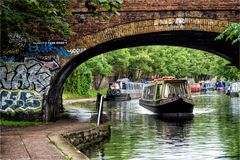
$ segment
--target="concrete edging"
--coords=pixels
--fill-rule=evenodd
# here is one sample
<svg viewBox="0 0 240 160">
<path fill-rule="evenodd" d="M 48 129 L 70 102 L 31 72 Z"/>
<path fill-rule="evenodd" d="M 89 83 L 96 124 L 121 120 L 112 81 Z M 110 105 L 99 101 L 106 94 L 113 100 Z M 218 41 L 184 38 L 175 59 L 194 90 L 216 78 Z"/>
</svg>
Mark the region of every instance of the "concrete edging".
<svg viewBox="0 0 240 160">
<path fill-rule="evenodd" d="M 89 158 L 84 154 L 78 150 L 71 144 L 61 135 L 48 135 L 47 137 L 49 138 L 50 142 L 53 142 L 56 148 L 61 151 L 63 155 L 68 159 L 72 158 L 72 160 L 89 160 Z"/>
</svg>

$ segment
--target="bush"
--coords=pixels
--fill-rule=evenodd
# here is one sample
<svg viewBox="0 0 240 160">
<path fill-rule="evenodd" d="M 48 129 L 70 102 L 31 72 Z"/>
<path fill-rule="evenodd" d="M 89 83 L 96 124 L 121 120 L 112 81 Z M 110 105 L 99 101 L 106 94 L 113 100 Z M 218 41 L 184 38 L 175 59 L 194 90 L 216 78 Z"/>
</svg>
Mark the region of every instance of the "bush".
<svg viewBox="0 0 240 160">
<path fill-rule="evenodd" d="M 90 88 L 92 81 L 92 76 L 89 74 L 84 74 L 84 75 L 80 77 L 77 79 L 76 90 L 77 94 L 80 96 L 86 95 L 88 91 Z"/>
</svg>

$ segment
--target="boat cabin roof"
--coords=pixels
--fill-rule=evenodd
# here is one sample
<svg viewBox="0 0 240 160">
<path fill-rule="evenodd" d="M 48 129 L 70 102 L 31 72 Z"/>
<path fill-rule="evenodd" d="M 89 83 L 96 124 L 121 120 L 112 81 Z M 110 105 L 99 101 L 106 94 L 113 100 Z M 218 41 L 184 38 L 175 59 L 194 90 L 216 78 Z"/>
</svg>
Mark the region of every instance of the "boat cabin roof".
<svg viewBox="0 0 240 160">
<path fill-rule="evenodd" d="M 184 83 L 188 81 L 185 79 L 168 79 L 166 80 L 162 80 L 152 81 L 148 84 L 145 85 L 148 86 L 158 84 L 174 83 Z"/>
</svg>

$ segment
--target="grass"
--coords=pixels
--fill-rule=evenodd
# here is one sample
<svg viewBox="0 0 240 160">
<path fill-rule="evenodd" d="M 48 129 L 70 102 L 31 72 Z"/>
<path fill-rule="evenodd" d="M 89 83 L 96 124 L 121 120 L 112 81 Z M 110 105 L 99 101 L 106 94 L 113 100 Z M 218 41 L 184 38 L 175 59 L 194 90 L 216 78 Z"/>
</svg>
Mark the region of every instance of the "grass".
<svg viewBox="0 0 240 160">
<path fill-rule="evenodd" d="M 50 123 L 46 122 L 39 122 L 25 121 L 17 121 L 3 120 L 1 118 L 0 122 L 0 126 L 7 126 L 11 127 L 15 126 L 19 127 L 32 126 L 45 125 Z"/>
<path fill-rule="evenodd" d="M 70 99 L 76 99 L 80 98 L 78 99 L 85 98 L 91 98 L 96 97 L 98 93 L 102 94 L 102 95 L 106 96 L 107 90 L 107 88 L 103 88 L 105 89 L 97 90 L 89 90 L 85 95 L 81 95 L 81 96 L 76 93 L 63 92 L 63 100 Z"/>
<path fill-rule="evenodd" d="M 68 160 L 73 160 L 73 158 L 68 156 L 63 150 L 63 149 L 58 146 L 55 142 L 50 139 L 49 138 L 50 142 L 49 143 L 53 144 L 67 159 Z"/>
<path fill-rule="evenodd" d="M 72 93 L 64 92 L 62 96 L 63 100 L 72 99 L 77 99 L 82 98 L 82 97 L 75 93 Z"/>
</svg>

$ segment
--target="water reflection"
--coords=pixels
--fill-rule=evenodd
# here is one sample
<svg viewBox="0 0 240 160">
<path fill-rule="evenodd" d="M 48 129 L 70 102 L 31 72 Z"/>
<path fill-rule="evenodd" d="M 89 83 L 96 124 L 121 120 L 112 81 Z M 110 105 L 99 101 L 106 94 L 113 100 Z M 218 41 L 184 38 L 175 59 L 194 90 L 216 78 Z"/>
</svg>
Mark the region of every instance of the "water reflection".
<svg viewBox="0 0 240 160">
<path fill-rule="evenodd" d="M 230 105 L 231 107 L 232 113 L 231 113 L 233 116 L 240 117 L 240 98 L 235 97 L 231 97 L 230 101 Z"/>
<path fill-rule="evenodd" d="M 105 112 L 110 117 L 111 125 L 111 137 L 108 141 L 88 150 L 84 151 L 91 159 L 109 159 L 114 160 L 125 159 L 148 160 L 175 159 L 180 160 L 191 159 L 195 160 L 210 159 L 222 159 L 227 160 L 236 159 L 240 159 L 240 111 L 240 98 L 233 98 L 223 95 L 209 93 L 201 95 L 194 95 L 194 101 L 195 105 L 194 112 L 194 117 L 186 119 L 167 119 L 159 116 L 138 105 L 138 100 L 119 102 L 109 102 L 104 104 Z"/>
<path fill-rule="evenodd" d="M 164 148 L 175 147 L 179 149 L 183 146 L 188 146 L 188 139 L 192 123 L 192 119 L 184 119 L 173 121 L 175 119 L 168 119 L 160 117 L 142 107 L 139 106 L 137 100 L 128 102 L 111 102 L 107 104 L 106 103 L 107 111 L 106 111 L 110 118 L 112 123 L 112 136 L 108 143 L 99 145 L 95 151 L 91 147 L 91 153 L 89 150 L 83 151 L 92 159 L 150 159 L 159 159 L 159 152 Z M 94 154 L 99 156 L 93 157 Z"/>
</svg>

